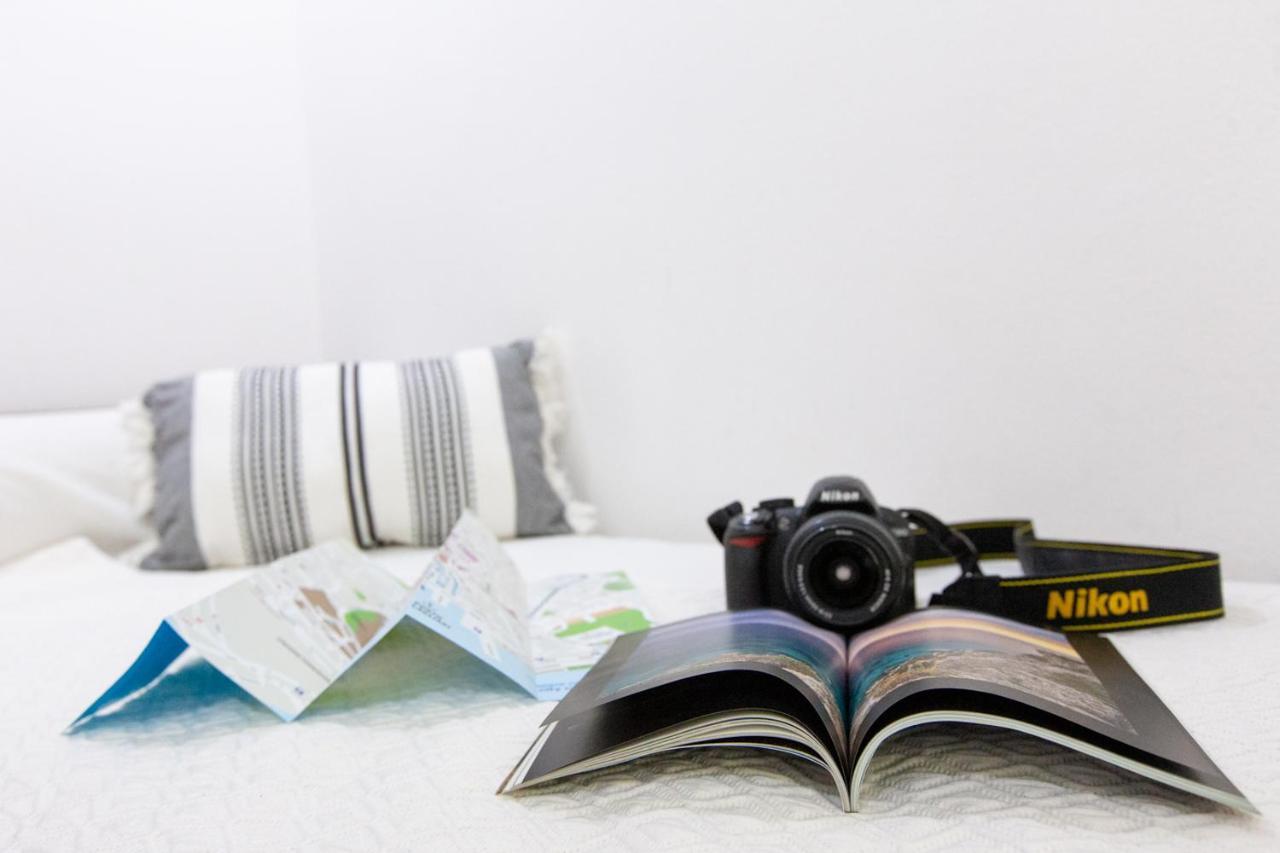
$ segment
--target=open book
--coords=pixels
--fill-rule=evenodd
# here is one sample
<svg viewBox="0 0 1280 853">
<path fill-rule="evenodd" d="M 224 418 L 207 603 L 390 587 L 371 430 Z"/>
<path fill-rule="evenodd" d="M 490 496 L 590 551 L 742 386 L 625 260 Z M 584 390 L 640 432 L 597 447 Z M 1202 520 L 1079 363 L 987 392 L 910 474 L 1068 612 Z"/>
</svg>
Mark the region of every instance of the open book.
<svg viewBox="0 0 1280 853">
<path fill-rule="evenodd" d="M 669 750 L 710 746 L 751 746 L 782 752 L 826 767 L 846 811 L 858 811 L 860 788 L 877 747 L 897 732 L 927 723 L 955 722 L 1008 728 L 1038 736 L 1155 780 L 1245 811 L 1255 810 L 1104 637 L 1065 635 L 978 613 L 930 607 L 850 638 L 819 629 L 781 610 L 756 610 L 712 614 L 620 637 L 592 671 L 551 711 L 532 745 L 498 790 L 504 793 Z"/>
</svg>

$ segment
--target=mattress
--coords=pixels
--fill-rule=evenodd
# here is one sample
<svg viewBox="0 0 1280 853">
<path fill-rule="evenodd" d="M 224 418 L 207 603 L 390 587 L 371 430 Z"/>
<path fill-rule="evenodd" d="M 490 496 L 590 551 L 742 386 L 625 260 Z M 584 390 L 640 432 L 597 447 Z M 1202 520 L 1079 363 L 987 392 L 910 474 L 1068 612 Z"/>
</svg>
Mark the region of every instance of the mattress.
<svg viewBox="0 0 1280 853">
<path fill-rule="evenodd" d="M 164 615 L 241 577 L 247 570 L 146 574 L 107 557 L 84 540 L 70 540 L 0 569 L 0 850 L 410 849 L 598 851 L 602 849 L 826 850 L 855 845 L 868 849 L 1082 849 L 1109 846 L 1168 848 L 1209 843 L 1235 850 L 1280 847 L 1280 585 L 1229 583 L 1225 620 L 1115 635 L 1114 641 L 1228 775 L 1262 811 L 1263 817 L 1241 816 L 1023 735 L 984 729 L 933 728 L 905 734 L 886 745 L 873 764 L 861 814 L 844 815 L 822 771 L 786 757 L 743 750 L 693 750 L 601 772 L 517 797 L 497 797 L 493 791 L 525 748 L 549 708 L 454 647 L 415 625 L 401 625 L 294 723 L 282 723 L 205 663 L 191 659 L 114 715 L 70 736 L 60 732 L 134 657 Z M 716 546 L 596 537 L 551 537 L 510 543 L 510 554 L 531 578 L 569 571 L 626 570 L 663 620 L 677 619 L 722 607 L 721 559 Z M 428 551 L 387 548 L 373 556 L 406 581 L 422 570 Z M 951 578 L 946 570 L 928 570 L 919 582 L 926 592 Z"/>
</svg>

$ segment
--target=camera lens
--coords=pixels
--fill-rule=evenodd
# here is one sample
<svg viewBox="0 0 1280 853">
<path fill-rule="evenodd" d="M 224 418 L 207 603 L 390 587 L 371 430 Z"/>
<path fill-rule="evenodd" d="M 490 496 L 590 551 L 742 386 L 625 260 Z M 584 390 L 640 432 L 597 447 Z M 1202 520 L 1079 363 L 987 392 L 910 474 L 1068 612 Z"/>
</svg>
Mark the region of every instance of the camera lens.
<svg viewBox="0 0 1280 853">
<path fill-rule="evenodd" d="M 809 582 L 818 598 L 836 608 L 844 609 L 864 606 L 881 585 L 884 569 L 878 562 L 875 554 L 860 543 L 846 540 L 838 540 L 825 543 L 818 548 L 806 567 Z"/>
<path fill-rule="evenodd" d="M 822 627 L 847 632 L 867 626 L 888 615 L 904 593 L 909 560 L 886 526 L 875 518 L 862 513 L 834 510 L 813 516 L 802 524 L 789 544 L 783 559 L 783 577 L 788 608 Z"/>
</svg>

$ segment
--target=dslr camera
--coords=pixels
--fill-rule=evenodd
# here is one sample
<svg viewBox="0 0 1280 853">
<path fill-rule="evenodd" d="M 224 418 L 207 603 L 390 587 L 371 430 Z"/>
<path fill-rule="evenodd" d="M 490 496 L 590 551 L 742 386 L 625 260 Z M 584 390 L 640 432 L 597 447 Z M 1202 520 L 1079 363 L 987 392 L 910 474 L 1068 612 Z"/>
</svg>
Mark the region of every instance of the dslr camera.
<svg viewBox="0 0 1280 853">
<path fill-rule="evenodd" d="M 831 476 L 817 481 L 800 507 L 790 497 L 764 500 L 748 513 L 737 501 L 715 512 L 707 519 L 713 533 L 724 545 L 727 603 L 730 610 L 770 607 L 786 610 L 822 627 L 850 635 L 915 609 L 914 534 L 905 512 L 880 506 L 864 482 L 851 476 Z"/>
</svg>

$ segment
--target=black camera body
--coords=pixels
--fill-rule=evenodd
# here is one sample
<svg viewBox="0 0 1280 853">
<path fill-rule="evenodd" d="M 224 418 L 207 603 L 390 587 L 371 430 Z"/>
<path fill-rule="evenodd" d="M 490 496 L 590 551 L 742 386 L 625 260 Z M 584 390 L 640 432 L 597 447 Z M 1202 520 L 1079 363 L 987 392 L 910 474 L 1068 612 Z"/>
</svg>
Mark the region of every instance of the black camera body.
<svg viewBox="0 0 1280 853">
<path fill-rule="evenodd" d="M 708 517 L 708 524 L 724 546 L 727 603 L 730 610 L 770 607 L 787 610 L 822 627 L 848 634 L 863 630 L 915 609 L 914 534 L 904 514 L 878 505 L 870 490 L 857 477 L 835 476 L 817 481 L 802 507 L 789 498 L 767 499 L 745 514 L 738 503 L 730 504 Z"/>
</svg>

